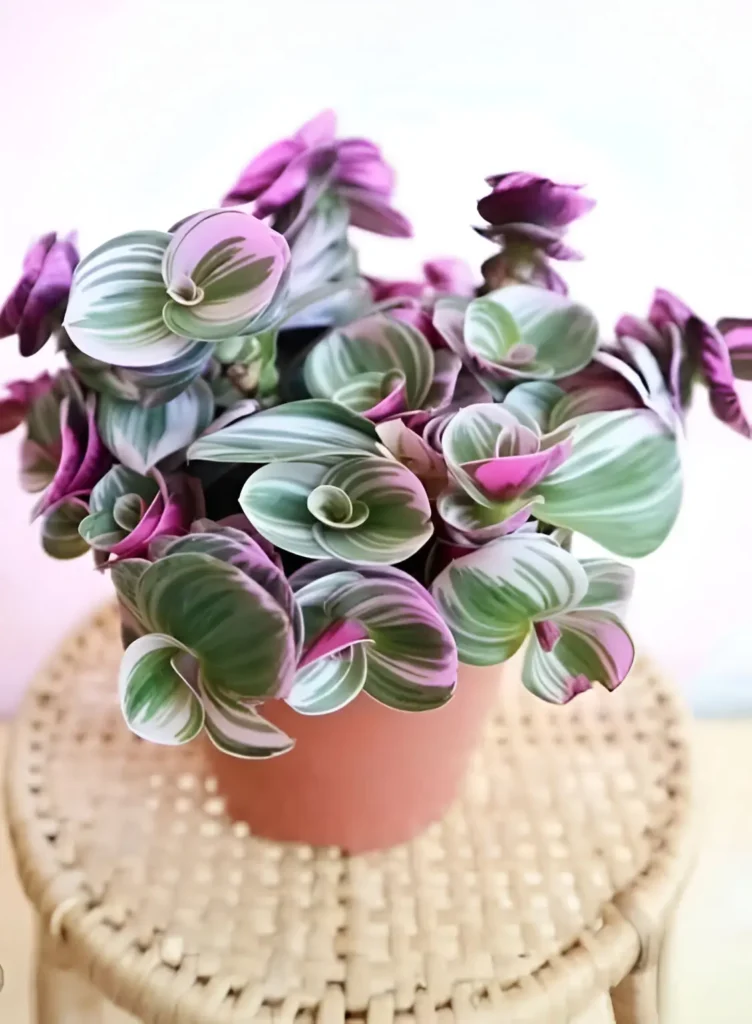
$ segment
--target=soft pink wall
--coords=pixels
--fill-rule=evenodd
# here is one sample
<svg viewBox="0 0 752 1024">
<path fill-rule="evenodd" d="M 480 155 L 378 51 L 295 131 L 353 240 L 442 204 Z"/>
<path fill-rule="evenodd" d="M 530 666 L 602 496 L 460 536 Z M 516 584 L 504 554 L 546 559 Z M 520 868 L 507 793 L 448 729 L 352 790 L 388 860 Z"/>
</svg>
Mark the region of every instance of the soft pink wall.
<svg viewBox="0 0 752 1024">
<path fill-rule="evenodd" d="M 0 132 L 0 294 L 12 284 L 27 241 L 44 230 L 79 228 L 84 250 L 125 229 L 163 225 L 214 201 L 249 155 L 323 106 L 337 105 L 345 132 L 375 136 L 400 169 L 400 202 L 416 223 L 418 239 L 410 245 L 369 238 L 363 243 L 364 264 L 378 273 L 404 274 L 426 255 L 453 252 L 478 260 L 488 249 L 467 228 L 486 173 L 525 167 L 588 183 L 600 205 L 575 234 L 589 259 L 568 273 L 574 292 L 597 311 L 606 330 L 620 312 L 644 310 L 654 283 L 675 289 L 707 316 L 752 314 L 749 183 L 752 173 L 746 0 L 636 0 L 621 6 L 594 0 L 490 5 L 484 0 L 444 6 L 422 0 L 383 0 L 365 18 L 349 0 L 259 4 L 241 0 L 112 0 L 108 2 L 42 0 L 33 5 L 0 4 Z M 752 561 L 748 527 L 752 495 L 752 448 L 713 423 L 702 406 L 691 420 L 687 469 L 687 505 L 673 537 L 662 551 L 642 564 L 633 620 L 637 633 L 685 680 L 747 627 Z M 0 711 L 14 704 L 31 670 L 84 610 L 107 594 L 107 585 L 84 560 L 66 564 L 47 561 L 26 521 L 31 501 L 15 488 L 15 436 L 0 439 L 3 498 L 0 504 Z M 8 341 L 0 343 L 0 379 L 33 372 Z M 745 645 L 738 644 L 730 670 L 750 675 Z"/>
</svg>

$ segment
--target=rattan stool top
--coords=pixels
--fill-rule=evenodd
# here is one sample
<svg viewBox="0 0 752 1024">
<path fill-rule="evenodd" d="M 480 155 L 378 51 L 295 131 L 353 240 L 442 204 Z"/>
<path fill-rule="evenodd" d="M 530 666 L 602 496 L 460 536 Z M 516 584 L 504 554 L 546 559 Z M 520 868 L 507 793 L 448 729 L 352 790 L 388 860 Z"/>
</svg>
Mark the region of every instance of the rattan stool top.
<svg viewBox="0 0 752 1024">
<path fill-rule="evenodd" d="M 439 1024 L 475 1020 L 566 1021 L 652 956 L 683 874 L 688 844 L 689 782 L 684 718 L 672 690 L 643 662 L 616 695 L 589 693 L 562 710 L 534 700 L 510 678 L 462 797 L 446 818 L 408 846 L 359 857 L 260 840 L 226 818 L 214 780 L 204 770 L 200 743 L 180 749 L 154 747 L 131 736 L 121 721 L 113 679 L 120 650 L 116 612 L 107 608 L 68 640 L 32 688 L 15 733 L 8 773 L 9 817 L 21 878 L 57 948 L 113 1002 L 151 1024 L 317 1021 L 338 1024 L 346 1017 L 387 1024 L 393 1020 Z"/>
</svg>

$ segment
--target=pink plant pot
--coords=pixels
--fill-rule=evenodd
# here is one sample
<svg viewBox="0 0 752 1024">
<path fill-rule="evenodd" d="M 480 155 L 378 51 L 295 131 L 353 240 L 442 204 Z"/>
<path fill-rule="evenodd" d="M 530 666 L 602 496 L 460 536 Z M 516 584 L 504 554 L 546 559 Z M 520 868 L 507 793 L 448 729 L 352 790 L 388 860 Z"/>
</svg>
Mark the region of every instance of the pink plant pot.
<svg viewBox="0 0 752 1024">
<path fill-rule="evenodd" d="M 443 815 L 459 792 L 473 751 L 497 699 L 502 667 L 478 668 L 461 664 L 457 690 L 450 703 L 435 711 L 419 713 L 396 712 L 363 694 L 339 712 L 321 716 L 303 716 L 281 702 L 267 702 L 263 714 L 297 740 L 292 752 L 266 761 L 247 761 L 225 755 L 207 743 L 207 756 L 232 819 L 246 822 L 254 835 L 280 841 L 296 841 L 318 846 L 337 846 L 354 854 L 407 842 Z"/>
</svg>

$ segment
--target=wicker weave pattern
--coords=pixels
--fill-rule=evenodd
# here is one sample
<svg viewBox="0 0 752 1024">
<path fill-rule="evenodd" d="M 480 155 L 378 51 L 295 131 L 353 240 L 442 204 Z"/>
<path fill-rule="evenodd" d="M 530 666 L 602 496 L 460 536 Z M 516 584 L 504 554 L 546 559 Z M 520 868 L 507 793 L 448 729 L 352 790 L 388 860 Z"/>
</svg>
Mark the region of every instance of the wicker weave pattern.
<svg viewBox="0 0 752 1024">
<path fill-rule="evenodd" d="M 352 859 L 333 851 L 274 844 L 250 837 L 245 826 L 228 822 L 214 780 L 206 775 L 200 743 L 179 750 L 154 747 L 131 736 L 122 724 L 113 680 L 119 652 L 116 614 L 108 608 L 72 637 L 37 681 L 17 730 L 9 773 L 9 809 L 20 872 L 56 955 L 73 963 L 115 1003 L 152 1024 L 311 1021 L 339 1024 L 347 1014 L 377 1024 L 413 1019 L 430 1024 L 472 1019 L 567 1021 L 624 978 L 638 960 L 648 964 L 681 880 L 688 843 L 688 764 L 683 715 L 671 692 L 643 662 L 617 695 L 587 694 L 565 709 L 549 708 L 510 682 L 467 783 L 465 794 L 444 821 L 407 846 Z"/>
</svg>

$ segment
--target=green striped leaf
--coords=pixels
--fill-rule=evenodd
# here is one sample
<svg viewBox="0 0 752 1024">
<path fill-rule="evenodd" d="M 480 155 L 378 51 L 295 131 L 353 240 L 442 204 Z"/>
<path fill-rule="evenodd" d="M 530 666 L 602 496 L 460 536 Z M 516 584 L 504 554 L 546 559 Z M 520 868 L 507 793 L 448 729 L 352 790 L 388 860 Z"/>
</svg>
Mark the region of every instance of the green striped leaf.
<svg viewBox="0 0 752 1024">
<path fill-rule="evenodd" d="M 254 702 L 243 700 L 225 691 L 209 687 L 203 679 L 199 679 L 199 688 L 205 713 L 205 724 L 206 732 L 213 744 L 220 750 L 229 755 L 246 759 L 266 759 L 289 752 L 294 747 L 294 741 L 276 726 L 261 716 Z"/>
<path fill-rule="evenodd" d="M 133 618 L 140 622 L 141 611 L 138 605 L 138 588 L 141 577 L 151 564 L 148 560 L 140 558 L 130 558 L 128 559 L 121 559 L 111 565 L 109 569 L 119 602 L 123 605 Z"/>
<path fill-rule="evenodd" d="M 298 230 L 284 232 L 291 244 L 291 269 L 288 301 L 285 313 L 285 327 L 323 326 L 351 322 L 370 307 L 370 290 L 364 279 L 359 276 L 357 254 L 348 239 L 349 208 L 346 202 L 331 189 L 323 194 L 303 220 Z"/>
<path fill-rule="evenodd" d="M 631 597 L 634 585 L 635 572 L 632 567 L 611 559 L 595 557 L 580 559 L 580 563 L 588 578 L 588 590 L 578 607 L 582 609 L 589 608 L 610 611 L 618 615 L 623 614 Z"/>
<path fill-rule="evenodd" d="M 465 316 L 464 340 L 468 351 L 489 370 L 502 370 L 505 376 L 539 379 L 555 379 L 569 375 L 583 368 L 591 359 L 598 345 L 598 325 L 594 316 L 587 308 L 565 296 L 545 289 L 527 285 L 510 285 L 471 302 Z"/>
<path fill-rule="evenodd" d="M 490 363 L 497 364 L 503 362 L 507 354 L 521 341 L 520 332 L 513 316 L 499 303 L 488 297 L 481 297 L 471 302 L 467 308 L 464 321 L 464 338 L 468 348 L 473 355 Z"/>
<path fill-rule="evenodd" d="M 165 325 L 179 335 L 205 341 L 217 341 L 243 332 L 272 302 L 290 258 L 289 249 L 283 237 L 242 208 L 225 208 L 205 211 L 185 220 L 176 228 L 165 250 L 162 271 L 168 296 L 163 312 Z"/>
<path fill-rule="evenodd" d="M 418 711 L 439 707 L 450 699 L 456 682 L 457 656 L 452 636 L 429 595 L 411 576 L 391 567 L 358 566 L 335 560 L 308 565 L 291 579 L 303 611 L 306 628 L 306 651 L 327 652 L 299 670 L 288 702 L 305 713 L 319 713 L 342 706 L 363 690 L 379 701 L 399 710 Z M 341 637 L 353 640 L 343 651 Z M 365 660 L 365 678 L 360 677 Z"/>
<path fill-rule="evenodd" d="M 393 390 L 396 382 L 400 382 L 404 389 L 403 406 L 389 412 L 401 412 L 420 409 L 429 392 L 434 376 L 434 353 L 426 339 L 416 328 L 381 314 L 375 314 L 333 332 L 318 342 L 307 357 L 304 368 L 304 380 L 309 391 L 314 397 L 334 399 L 357 412 L 365 413 L 387 398 Z"/>
<path fill-rule="evenodd" d="M 564 391 L 555 384 L 545 381 L 531 381 L 518 384 L 504 397 L 503 407 L 514 415 L 521 424 L 532 430 L 545 434 L 551 427 L 551 416 L 554 409 L 560 401 L 566 397 Z"/>
<path fill-rule="evenodd" d="M 301 714 L 316 715 L 331 713 L 340 709 L 353 700 L 363 689 L 368 674 L 368 644 L 361 642 L 350 646 L 346 652 L 337 652 L 336 656 L 326 657 L 298 669 L 290 696 L 286 702 Z"/>
<path fill-rule="evenodd" d="M 190 552 L 204 554 L 236 567 L 265 589 L 285 611 L 293 628 L 298 655 L 302 649 L 304 629 L 301 612 L 282 569 L 272 561 L 257 541 L 238 529 L 213 523 L 209 520 L 202 520 L 192 525 L 190 534 L 180 537 L 162 537 L 153 542 L 150 548 L 150 555 L 155 560 L 177 554 Z"/>
<path fill-rule="evenodd" d="M 126 527 L 124 523 L 127 516 L 136 515 L 136 525 L 140 522 L 146 510 L 159 493 L 160 488 L 157 480 L 152 477 L 145 477 L 123 465 L 114 465 L 101 479 L 92 490 L 89 503 L 90 514 L 79 524 L 79 532 L 88 544 L 98 550 L 107 551 L 112 549 L 127 537 L 136 526 Z M 127 506 L 122 502 L 127 498 Z"/>
<path fill-rule="evenodd" d="M 118 684 L 123 715 L 130 729 L 137 735 L 151 742 L 168 745 L 179 745 L 190 741 L 202 730 L 204 713 L 197 695 L 188 683 L 186 668 L 181 671 L 181 656 L 186 652 L 169 636 L 152 634 L 134 639 L 124 653 L 121 661 Z"/>
<path fill-rule="evenodd" d="M 469 299 L 456 296 L 446 296 L 438 299 L 434 305 L 433 325 L 447 343 L 450 349 L 457 354 L 464 357 L 466 353 L 464 337 L 464 325 L 466 312 L 470 303 Z"/>
<path fill-rule="evenodd" d="M 98 402 L 97 423 L 101 437 L 107 447 L 123 465 L 141 474 L 145 474 L 164 460 L 186 449 L 211 423 L 214 411 L 214 402 L 210 386 L 203 380 L 196 380 L 187 389 L 167 403 L 149 408 L 103 395 Z"/>
<path fill-rule="evenodd" d="M 475 546 L 513 532 L 529 519 L 536 506 L 542 499 L 524 497 L 501 503 L 481 504 L 475 501 L 467 492 L 456 486 L 451 486 L 439 495 L 436 505 L 437 511 L 454 536 L 459 535 L 456 539 L 465 538 L 466 546 Z"/>
<path fill-rule="evenodd" d="M 89 513 L 85 501 L 75 498 L 69 498 L 54 506 L 43 517 L 41 530 L 42 546 L 46 553 L 52 557 L 63 560 L 79 557 L 89 551 L 89 545 L 79 532 L 79 526 Z"/>
<path fill-rule="evenodd" d="M 144 231 L 126 234 L 113 239 L 94 250 L 79 263 L 74 274 L 64 325 L 74 345 L 87 355 L 103 362 L 130 367 L 151 366 L 181 357 L 193 346 L 193 341 L 180 337 L 167 326 L 162 315 L 167 297 L 162 272 L 162 261 L 170 241 L 170 234 Z"/>
<path fill-rule="evenodd" d="M 151 565 L 142 575 L 137 586 L 138 618 L 152 630 L 170 637 L 194 655 L 200 664 L 202 677 L 209 688 L 233 693 L 240 698 L 261 698 L 284 694 L 291 684 L 295 661 L 295 646 L 292 628 L 287 614 L 266 590 L 240 570 L 205 554 L 191 552 L 171 555 Z"/>
<path fill-rule="evenodd" d="M 478 665 L 492 665 L 505 661 L 518 650 L 528 633 L 532 622 L 547 619 L 577 606 L 588 590 L 587 576 L 575 558 L 545 535 L 513 533 L 495 540 L 481 548 L 455 560 L 437 576 L 430 589 L 454 636 L 461 662 Z"/>
<path fill-rule="evenodd" d="M 682 488 L 681 468 L 676 436 L 657 414 L 648 409 L 630 409 L 612 412 L 594 413 L 575 418 L 569 425 L 574 428 L 572 452 L 566 462 L 537 485 L 535 492 L 545 500 L 536 510 L 537 518 L 547 523 L 581 532 L 616 554 L 626 557 L 640 557 L 654 551 L 665 539 L 675 522 L 681 502 Z"/>
<path fill-rule="evenodd" d="M 369 421 L 335 402 L 314 399 L 292 402 L 262 411 L 234 422 L 220 430 L 213 431 L 195 441 L 188 450 L 188 458 L 209 461 L 239 463 L 262 463 L 337 455 L 365 454 L 374 455 L 384 454 L 374 427 Z"/>
<path fill-rule="evenodd" d="M 427 599 L 417 600 L 412 589 L 395 580 L 374 578 L 365 581 L 341 594 L 332 606 L 332 614 L 338 618 L 357 620 L 365 626 L 371 643 L 366 650 L 368 669 L 364 689 L 371 696 L 390 707 L 406 711 L 432 710 L 445 704 L 452 697 L 456 680 L 457 652 L 452 637 L 432 601 Z"/>
<path fill-rule="evenodd" d="M 554 624 L 559 635 L 551 651 L 546 651 L 534 637 L 527 648 L 522 675 L 523 685 L 537 696 L 552 703 L 563 704 L 591 688 L 594 683 L 599 683 L 612 691 L 626 678 L 634 659 L 634 646 L 629 634 L 617 616 L 607 611 L 585 611 L 575 611 L 556 617 Z"/>
<path fill-rule="evenodd" d="M 327 558 L 327 552 L 315 536 L 313 528 L 317 521 L 308 508 L 308 496 L 323 482 L 327 471 L 326 464 L 284 462 L 263 466 L 251 475 L 241 491 L 239 502 L 242 510 L 253 525 L 266 539 L 279 548 L 307 558 Z"/>
<path fill-rule="evenodd" d="M 424 545 L 433 532 L 429 500 L 419 480 L 402 465 L 392 460 L 367 457 L 352 457 L 336 462 L 277 463 L 261 467 L 246 482 L 240 496 L 240 504 L 247 517 L 260 533 L 279 548 L 310 558 L 336 557 L 355 562 L 395 563 L 408 558 Z"/>
<path fill-rule="evenodd" d="M 160 405 L 173 399 L 183 391 L 204 371 L 215 347 L 206 343 L 195 343 L 177 358 L 154 366 L 129 368 L 108 364 L 92 358 L 70 345 L 66 351 L 66 357 L 75 370 L 79 378 L 91 389 L 105 395 L 128 402 L 137 402 L 146 408 Z"/>
</svg>

